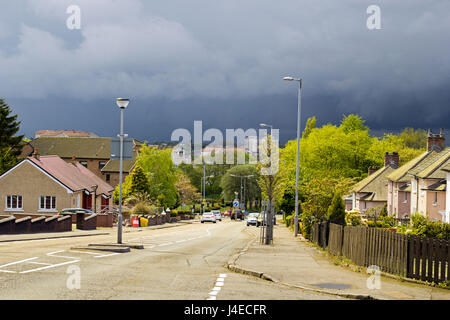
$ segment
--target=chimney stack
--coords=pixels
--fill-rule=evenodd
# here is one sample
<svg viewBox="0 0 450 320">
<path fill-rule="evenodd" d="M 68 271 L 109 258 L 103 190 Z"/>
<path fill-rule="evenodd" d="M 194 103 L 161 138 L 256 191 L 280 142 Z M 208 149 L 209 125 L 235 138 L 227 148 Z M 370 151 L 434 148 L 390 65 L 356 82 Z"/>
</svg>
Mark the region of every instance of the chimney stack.
<svg viewBox="0 0 450 320">
<path fill-rule="evenodd" d="M 368 168 L 368 174 L 369 176 L 374 173 L 379 169 L 375 167 L 373 167 L 372 166 Z"/>
<path fill-rule="evenodd" d="M 433 151 L 439 152 L 445 149 L 445 138 L 442 127 L 439 134 L 433 134 L 430 129 L 428 129 L 427 142 L 427 151 Z"/>
<path fill-rule="evenodd" d="M 388 166 L 390 166 L 394 168 L 398 168 L 399 166 L 399 155 L 397 152 L 393 152 L 391 155 L 389 152 L 386 152 L 384 159 L 384 163 L 385 167 Z"/>
</svg>

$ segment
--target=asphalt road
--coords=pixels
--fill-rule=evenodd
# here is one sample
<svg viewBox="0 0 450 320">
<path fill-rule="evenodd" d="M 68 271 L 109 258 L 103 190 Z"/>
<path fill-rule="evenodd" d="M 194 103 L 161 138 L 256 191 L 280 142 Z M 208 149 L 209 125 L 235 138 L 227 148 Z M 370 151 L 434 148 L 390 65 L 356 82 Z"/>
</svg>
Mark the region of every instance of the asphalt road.
<svg viewBox="0 0 450 320">
<path fill-rule="evenodd" d="M 97 243 L 115 242 L 115 235 L 107 235 L 87 237 L 27 241 L 0 244 L 0 299 L 131 299 L 138 300 L 143 299 L 216 300 L 239 300 L 260 299 L 264 300 L 291 299 L 341 299 L 338 297 L 312 293 L 286 287 L 248 276 L 234 273 L 224 267 L 230 257 L 241 250 L 252 238 L 247 229 L 245 222 L 224 220 L 215 224 L 204 224 L 196 223 L 172 228 L 155 230 L 144 229 L 140 232 L 123 233 L 123 242 L 144 243 L 145 250 L 133 250 L 128 253 L 114 254 L 107 252 L 70 250 L 71 247 Z"/>
</svg>

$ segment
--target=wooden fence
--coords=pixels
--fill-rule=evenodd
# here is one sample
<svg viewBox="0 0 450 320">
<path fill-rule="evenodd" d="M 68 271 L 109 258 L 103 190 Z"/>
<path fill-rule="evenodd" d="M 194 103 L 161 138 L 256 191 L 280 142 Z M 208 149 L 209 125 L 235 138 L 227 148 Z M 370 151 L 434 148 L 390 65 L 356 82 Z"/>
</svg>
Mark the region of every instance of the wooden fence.
<svg viewBox="0 0 450 320">
<path fill-rule="evenodd" d="M 437 283 L 449 280 L 450 262 L 450 241 L 400 234 L 389 230 L 356 226 L 344 226 L 322 222 L 313 225 L 311 232 L 311 240 L 323 248 L 328 247 L 328 251 L 334 255 L 341 255 L 348 258 L 358 265 L 366 267 L 373 265 L 377 266 L 384 272 L 396 274 L 410 278 Z"/>
</svg>

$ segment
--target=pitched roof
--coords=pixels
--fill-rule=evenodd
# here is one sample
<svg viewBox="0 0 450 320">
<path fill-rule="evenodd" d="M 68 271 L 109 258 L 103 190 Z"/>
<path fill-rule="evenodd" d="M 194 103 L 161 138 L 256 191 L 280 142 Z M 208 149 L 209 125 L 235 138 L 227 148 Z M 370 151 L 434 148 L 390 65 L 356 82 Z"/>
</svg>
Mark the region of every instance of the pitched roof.
<svg viewBox="0 0 450 320">
<path fill-rule="evenodd" d="M 377 201 L 387 201 L 387 176 L 395 170 L 392 166 L 385 166 L 354 185 L 352 189 L 353 192 L 362 193 L 369 193 L 361 198 L 362 200 L 365 196 L 366 200 Z"/>
<path fill-rule="evenodd" d="M 33 139 L 30 143 L 40 155 L 57 155 L 63 158 L 71 158 L 74 156 L 77 158 L 100 159 L 110 159 L 110 138 L 66 138 L 44 137 Z"/>
<path fill-rule="evenodd" d="M 415 170 L 411 170 L 410 174 L 412 174 L 419 178 L 438 178 L 442 179 L 445 178 L 445 173 L 439 169 L 450 162 L 450 148 L 448 148 L 443 151 L 436 153 L 434 157 L 431 157 L 422 163 L 422 165 L 418 166 Z"/>
<path fill-rule="evenodd" d="M 407 175 L 408 171 L 415 167 L 416 166 L 429 156 L 433 152 L 425 152 L 411 160 L 402 166 L 401 166 L 392 172 L 387 178 L 392 181 L 397 182 L 406 182 L 410 180 L 410 179 Z"/>
<path fill-rule="evenodd" d="M 448 172 L 450 172 L 450 163 L 447 163 L 441 167 L 441 170 Z"/>
<path fill-rule="evenodd" d="M 104 172 L 119 172 L 120 170 L 120 160 L 109 160 L 106 164 L 102 169 L 101 171 Z M 128 173 L 132 171 L 134 167 L 136 161 L 134 160 L 123 160 L 123 172 Z"/>
<path fill-rule="evenodd" d="M 44 129 L 46 130 L 40 130 L 35 132 L 35 137 L 98 137 L 97 135 L 91 132 L 86 132 L 78 130 L 50 130 Z"/>
<path fill-rule="evenodd" d="M 98 186 L 96 193 L 108 195 L 115 189 L 92 172 L 76 161 L 73 163 L 68 163 L 59 157 L 57 156 L 40 156 L 39 159 L 32 157 L 28 157 L 26 160 L 30 161 L 67 187 L 73 191 L 86 190 L 89 192 L 93 192 L 93 186 Z"/>
</svg>

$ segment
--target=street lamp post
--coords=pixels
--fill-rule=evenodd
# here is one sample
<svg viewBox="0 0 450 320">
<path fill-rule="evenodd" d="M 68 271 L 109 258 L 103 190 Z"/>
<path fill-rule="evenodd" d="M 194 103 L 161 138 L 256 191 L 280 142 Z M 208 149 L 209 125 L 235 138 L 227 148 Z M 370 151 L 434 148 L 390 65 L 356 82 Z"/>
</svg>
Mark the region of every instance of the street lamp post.
<svg viewBox="0 0 450 320">
<path fill-rule="evenodd" d="M 119 206 L 118 229 L 118 234 L 117 241 L 120 245 L 122 242 L 122 218 L 123 220 L 122 213 L 122 193 L 123 171 L 123 141 L 124 135 L 123 131 L 124 111 L 126 107 L 127 107 L 129 103 L 129 99 L 121 98 L 117 98 L 116 101 L 117 106 L 121 109 L 120 130 L 120 136 L 119 134 L 120 142 L 120 172 L 119 179 L 120 183 L 119 192 Z"/>
<path fill-rule="evenodd" d="M 240 198 L 240 207 L 242 207 L 242 203 L 243 199 L 242 195 L 243 191 L 243 186 L 242 181 L 243 183 L 243 178 L 248 178 L 253 177 L 253 175 L 241 176 L 236 175 L 232 174 L 230 174 L 230 176 L 239 178 L 241 179 L 240 190 L 241 197 Z"/>
<path fill-rule="evenodd" d="M 295 201 L 295 206 L 294 229 L 294 236 L 297 237 L 298 233 L 298 221 L 299 205 L 298 201 L 299 167 L 299 162 L 300 140 L 300 133 L 301 111 L 301 102 L 302 82 L 302 78 L 284 77 L 283 80 L 288 81 L 297 81 L 299 85 L 298 90 L 298 106 L 297 129 L 297 153 L 296 174 L 296 178 Z"/>
</svg>

